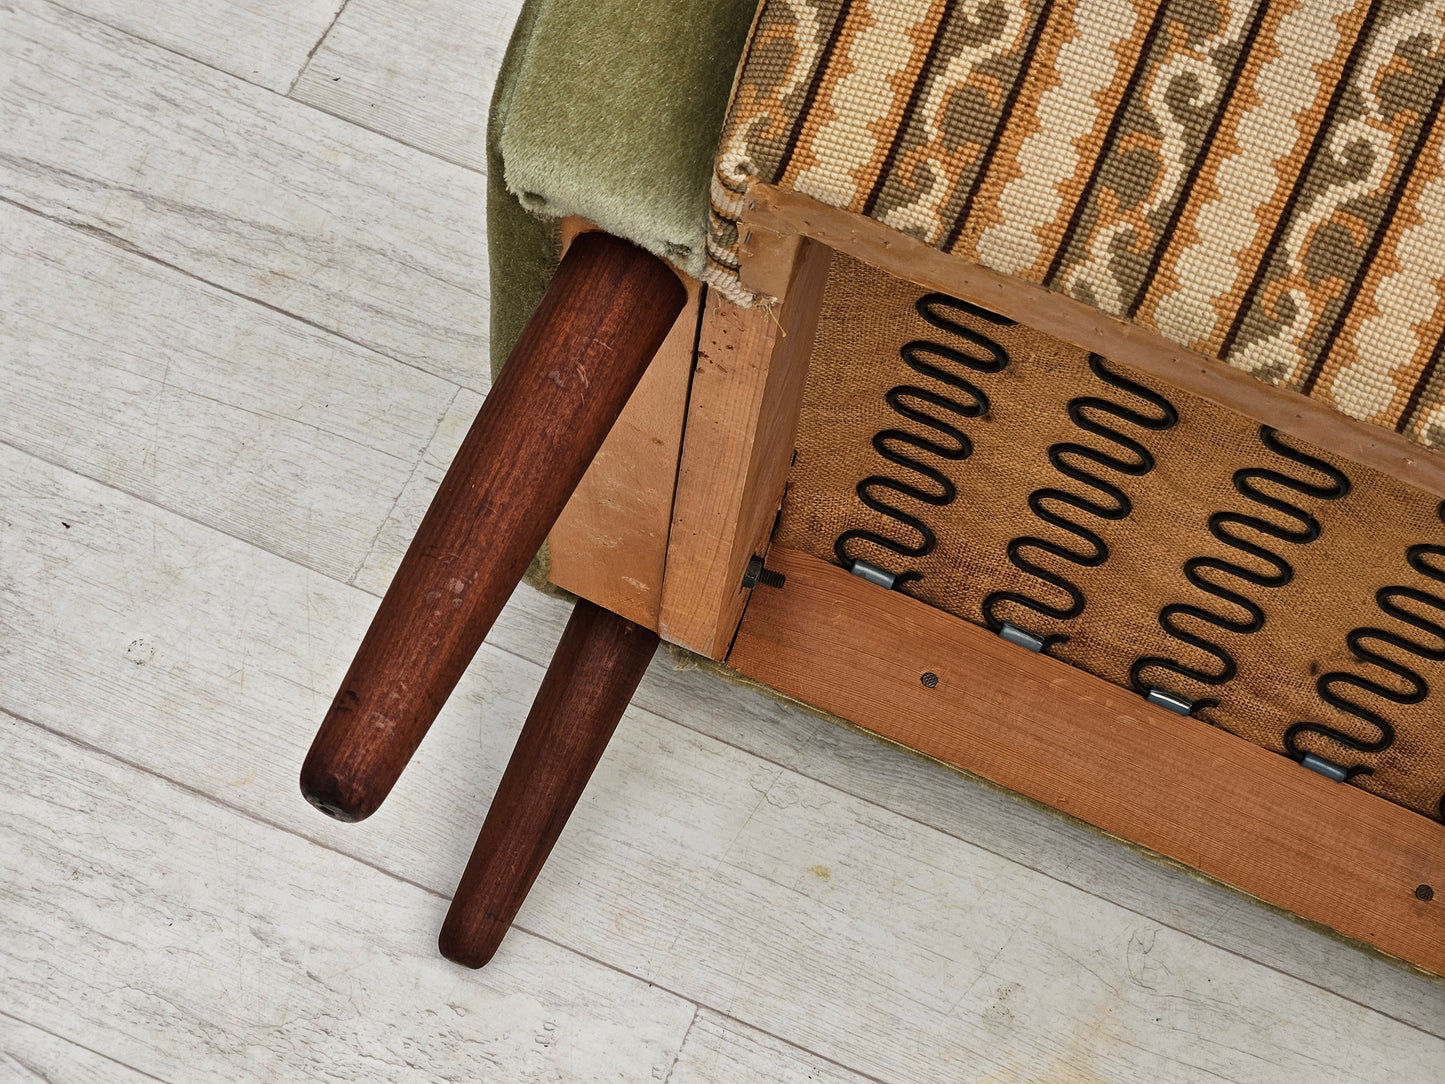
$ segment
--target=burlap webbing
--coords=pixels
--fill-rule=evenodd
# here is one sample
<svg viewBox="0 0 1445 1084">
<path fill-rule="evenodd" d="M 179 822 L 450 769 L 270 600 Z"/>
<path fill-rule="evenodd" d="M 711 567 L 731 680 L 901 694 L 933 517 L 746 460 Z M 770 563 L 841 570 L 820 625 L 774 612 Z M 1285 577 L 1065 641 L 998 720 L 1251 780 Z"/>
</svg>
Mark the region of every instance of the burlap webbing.
<svg viewBox="0 0 1445 1084">
<path fill-rule="evenodd" d="M 1232 523 L 1226 529 L 1286 561 L 1294 576 L 1282 586 L 1257 586 L 1216 570 L 1202 575 L 1258 605 L 1264 625 L 1247 634 L 1186 617 L 1178 625 L 1217 646 L 1238 664 L 1232 679 L 1215 685 L 1155 666 L 1142 671 L 1142 681 L 1192 700 L 1217 699 L 1218 705 L 1196 709 L 1197 716 L 1280 753 L 1289 726 L 1310 721 L 1377 744 L 1379 729 L 1321 699 L 1318 676 L 1346 672 L 1405 694 L 1410 682 L 1354 655 L 1345 640 L 1353 629 L 1370 626 L 1421 645 L 1424 654 L 1445 654 L 1442 639 L 1383 612 L 1375 600 L 1381 588 L 1412 587 L 1428 601 L 1395 600 L 1424 621 L 1445 624 L 1445 584 L 1421 574 L 1405 561 L 1410 546 L 1445 543 L 1435 498 L 1282 435 L 1283 445 L 1328 463 L 1349 478 L 1349 492 L 1336 500 L 1258 481 L 1258 489 L 1319 522 L 1318 539 L 1290 542 Z M 1329 474 L 1270 450 L 1255 422 L 1108 362 L 1109 370 L 1164 397 L 1179 415 L 1174 427 L 1156 431 L 1097 411 L 1084 413 L 1144 446 L 1154 458 L 1153 470 L 1133 477 L 1074 455 L 1064 458 L 1126 495 L 1132 508 L 1113 521 L 1053 500 L 1042 505 L 1099 537 L 1109 556 L 1092 568 L 1025 547 L 1021 555 L 1078 586 L 1083 611 L 1063 621 L 1011 600 L 996 604 L 993 615 L 1040 636 L 1066 636 L 1049 653 L 1125 687 L 1136 660 L 1157 655 L 1203 673 L 1219 673 L 1220 660 L 1164 631 L 1159 612 L 1171 604 L 1193 605 L 1240 624 L 1250 617 L 1244 609 L 1189 583 L 1184 564 L 1205 556 L 1272 576 L 1278 567 L 1215 539 L 1208 526 L 1216 512 L 1256 517 L 1294 533 L 1302 520 L 1243 496 L 1232 480 L 1240 469 L 1272 470 L 1321 491 L 1331 487 Z M 953 481 L 958 497 L 942 507 L 875 488 L 872 493 L 931 526 L 938 544 L 927 556 L 908 557 L 855 537 L 847 552 L 889 571 L 922 574 L 903 591 L 965 619 L 984 624 L 983 600 L 997 592 L 1015 591 L 1056 609 L 1069 606 L 1068 594 L 1019 569 L 1007 556 L 1010 541 L 1027 535 L 1086 553 L 1090 543 L 1039 518 L 1029 507 L 1030 493 L 1052 488 L 1110 506 L 1111 495 L 1062 474 L 1048 461 L 1051 446 L 1070 442 L 1130 461 L 1134 452 L 1073 423 L 1069 402 L 1089 396 L 1156 418 L 1159 408 L 1091 373 L 1088 353 L 1022 326 L 1001 326 L 952 310 L 949 315 L 1006 350 L 1010 363 L 996 374 L 955 368 L 989 397 L 988 413 L 970 418 L 927 407 L 971 438 L 973 453 L 963 461 L 909 451 Z M 982 357 L 985 351 L 923 320 L 914 307 L 923 291 L 840 254 L 833 261 L 777 543 L 835 562 L 834 543 L 847 530 L 873 531 L 904 544 L 917 544 L 918 534 L 859 500 L 858 482 L 879 475 L 932 490 L 934 483 L 885 459 L 873 446 L 874 434 L 891 428 L 950 441 L 888 406 L 888 390 L 906 385 L 966 402 L 967 396 L 909 367 L 899 355 L 904 344 L 922 339 Z M 1379 752 L 1358 752 L 1325 735 L 1303 734 L 1296 745 L 1345 766 L 1370 768 L 1352 781 L 1410 808 L 1439 818 L 1445 778 L 1445 662 L 1370 640 L 1365 644 L 1419 676 L 1432 692 L 1408 705 L 1337 683 L 1335 690 L 1389 721 L 1395 740 Z"/>
</svg>

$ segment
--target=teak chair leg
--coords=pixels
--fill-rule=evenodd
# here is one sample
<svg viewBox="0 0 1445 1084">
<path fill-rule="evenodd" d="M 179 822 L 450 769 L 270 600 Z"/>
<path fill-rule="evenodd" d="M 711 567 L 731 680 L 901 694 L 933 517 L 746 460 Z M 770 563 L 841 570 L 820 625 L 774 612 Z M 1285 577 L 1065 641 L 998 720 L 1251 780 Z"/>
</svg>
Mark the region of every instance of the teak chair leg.
<svg viewBox="0 0 1445 1084">
<path fill-rule="evenodd" d="M 302 767 L 301 788 L 307 799 L 330 816 L 353 821 L 370 816 L 385 798 L 480 645 L 591 462 L 684 304 L 686 290 L 666 263 L 622 240 L 591 232 L 573 241 L 544 299 L 524 331 L 449 470 L 375 616 Z"/>
<path fill-rule="evenodd" d="M 440 933 L 439 946 L 443 956 L 469 967 L 482 967 L 494 955 L 586 786 L 660 641 L 656 633 L 584 600 L 579 600 L 556 650 L 494 798 Z"/>
</svg>

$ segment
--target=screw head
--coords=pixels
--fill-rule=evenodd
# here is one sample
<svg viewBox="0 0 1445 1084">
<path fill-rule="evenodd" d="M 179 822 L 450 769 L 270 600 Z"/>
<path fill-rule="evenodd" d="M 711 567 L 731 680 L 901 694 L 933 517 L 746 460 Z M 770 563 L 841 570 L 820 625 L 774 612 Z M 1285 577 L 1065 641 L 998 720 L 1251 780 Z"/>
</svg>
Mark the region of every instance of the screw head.
<svg viewBox="0 0 1445 1084">
<path fill-rule="evenodd" d="M 1430 902 L 1434 896 L 1434 892 L 1432 886 L 1425 884 L 1421 884 L 1415 888 L 1414 896 L 1421 901 Z"/>
<path fill-rule="evenodd" d="M 764 568 L 764 562 L 762 558 L 756 555 L 751 557 L 745 569 L 742 581 L 742 588 L 749 591 L 756 586 Z"/>
<path fill-rule="evenodd" d="M 938 674 L 931 672 L 926 672 L 922 674 L 920 679 L 923 686 L 930 689 L 936 688 L 939 682 Z"/>
</svg>

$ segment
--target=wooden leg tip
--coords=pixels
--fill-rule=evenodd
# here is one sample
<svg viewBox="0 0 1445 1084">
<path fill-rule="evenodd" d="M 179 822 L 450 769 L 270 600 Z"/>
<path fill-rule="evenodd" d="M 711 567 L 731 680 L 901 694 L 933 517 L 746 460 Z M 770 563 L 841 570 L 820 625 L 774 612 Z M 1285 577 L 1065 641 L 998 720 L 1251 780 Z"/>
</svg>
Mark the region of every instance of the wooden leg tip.
<svg viewBox="0 0 1445 1084">
<path fill-rule="evenodd" d="M 363 795 L 353 794 L 336 775 L 312 764 L 308 761 L 303 767 L 300 778 L 300 787 L 303 797 L 313 806 L 331 818 L 344 822 L 351 823 L 363 820 L 373 812 L 376 806 Z"/>
<path fill-rule="evenodd" d="M 438 948 L 443 957 L 462 966 L 472 969 L 478 969 L 490 962 L 499 948 L 508 926 L 502 926 L 500 930 L 491 932 L 482 938 L 471 937 L 444 924 L 438 939 Z"/>
</svg>

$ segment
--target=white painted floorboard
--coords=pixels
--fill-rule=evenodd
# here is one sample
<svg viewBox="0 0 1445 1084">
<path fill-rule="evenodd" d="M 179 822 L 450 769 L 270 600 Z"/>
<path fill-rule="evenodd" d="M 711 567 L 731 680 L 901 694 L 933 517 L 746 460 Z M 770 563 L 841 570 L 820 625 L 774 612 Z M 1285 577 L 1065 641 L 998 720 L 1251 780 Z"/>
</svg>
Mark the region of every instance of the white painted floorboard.
<svg viewBox="0 0 1445 1084">
<path fill-rule="evenodd" d="M 162 1078 L 359 1080 L 402 1077 L 414 1069 L 440 1080 L 644 1079 L 667 1072 L 695 1011 L 691 1004 L 519 931 L 501 966 L 474 975 L 440 960 L 429 942 L 446 904 L 436 896 L 24 722 L 0 714 L 0 874 L 18 900 L 0 912 L 0 940 L 8 947 L 2 1011 L 79 1041 L 120 1062 Z"/>
<path fill-rule="evenodd" d="M 488 386 L 485 176 L 464 169 L 39 0 L 9 0 L 0 10 L 0 197 L 92 232 L 231 291 L 273 306 L 418 368 L 483 391 Z"/>
<path fill-rule="evenodd" d="M 61 1080 L 71 1084 L 140 1084 L 157 1079 L 93 1052 L 83 1046 L 61 1038 L 45 1030 L 0 1013 L 0 1079 L 20 1084 L 52 1084 Z"/>
<path fill-rule="evenodd" d="M 347 0 L 210 0 L 203 4 L 187 0 L 62 0 L 62 6 L 264 87 L 283 93 L 291 88 L 313 49 Z"/>
<path fill-rule="evenodd" d="M 454 385 L 26 211 L 0 202 L 0 273 L 7 283 L 0 321 L 8 400 L 24 409 L 0 412 L 0 437 L 20 448 L 215 526 L 336 578 L 347 579 L 364 560 L 458 389 Z"/>
<path fill-rule="evenodd" d="M 351 0 L 291 91 L 293 97 L 452 161 L 484 171 L 486 118 L 496 72 L 521 3 L 516 0 Z"/>
<path fill-rule="evenodd" d="M 0 1080 L 263 1079 L 807 1081 L 1434 1081 L 1445 1078 L 1445 987 L 925 762 L 659 656 L 512 935 L 488 970 L 466 973 L 435 956 L 434 933 L 566 613 L 563 603 L 520 591 L 393 796 L 372 821 L 347 827 L 317 816 L 295 793 L 298 762 L 413 529 L 485 390 L 485 262 L 479 145 L 482 115 L 515 0 L 350 0 L 294 87 L 280 62 L 260 76 L 257 56 L 304 58 L 317 42 L 292 34 L 327 5 L 221 4 L 203 21 L 186 4 L 67 1 L 126 34 L 39 0 L 14 0 L 0 17 L 0 397 L 0 895 Z"/>
</svg>

